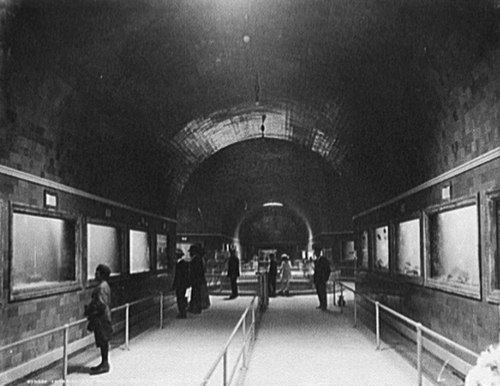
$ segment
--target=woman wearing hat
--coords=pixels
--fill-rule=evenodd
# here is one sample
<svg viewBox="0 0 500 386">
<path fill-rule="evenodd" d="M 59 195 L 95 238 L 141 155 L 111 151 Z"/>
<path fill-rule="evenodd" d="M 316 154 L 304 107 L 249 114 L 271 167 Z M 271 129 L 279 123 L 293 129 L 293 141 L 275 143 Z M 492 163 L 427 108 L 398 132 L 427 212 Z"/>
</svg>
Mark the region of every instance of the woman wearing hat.
<svg viewBox="0 0 500 386">
<path fill-rule="evenodd" d="M 282 287 L 280 291 L 279 290 L 279 294 L 283 294 L 286 296 L 290 295 L 289 294 L 289 285 L 292 275 L 291 270 L 291 266 L 289 260 L 288 254 L 284 254 L 281 256 L 282 262 L 279 273 L 281 276 L 281 281 Z"/>
<path fill-rule="evenodd" d="M 96 346 L 100 348 L 102 360 L 99 365 L 90 369 L 90 374 L 99 374 L 108 372 L 110 368 L 108 360 L 109 346 L 109 342 L 112 336 L 112 328 L 110 304 L 111 302 L 111 291 L 107 281 L 110 275 L 111 271 L 107 265 L 99 264 L 96 269 L 95 273 L 95 277 L 98 283 L 92 292 L 91 302 L 85 306 L 85 315 L 88 319 L 88 330 L 94 332 Z"/>
<path fill-rule="evenodd" d="M 190 302 L 189 311 L 193 313 L 197 314 L 201 313 L 202 307 L 202 289 L 203 281 L 205 280 L 204 275 L 204 267 L 202 258 L 203 250 L 200 244 L 193 244 L 189 249 L 189 253 L 191 257 L 190 266 L 191 297 Z"/>
</svg>

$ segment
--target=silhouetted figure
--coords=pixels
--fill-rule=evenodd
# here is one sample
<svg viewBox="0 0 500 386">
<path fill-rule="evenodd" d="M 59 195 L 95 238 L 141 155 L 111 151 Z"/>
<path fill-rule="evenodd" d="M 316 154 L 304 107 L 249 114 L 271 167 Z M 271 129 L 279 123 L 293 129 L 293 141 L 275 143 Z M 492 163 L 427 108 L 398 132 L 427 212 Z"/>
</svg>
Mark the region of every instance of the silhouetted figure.
<svg viewBox="0 0 500 386">
<path fill-rule="evenodd" d="M 200 244 L 193 244 L 189 249 L 189 253 L 191 257 L 190 268 L 191 297 L 190 302 L 189 311 L 193 313 L 197 314 L 201 313 L 202 307 L 202 293 L 201 293 L 204 280 L 204 267 L 202 258 L 202 254 L 203 250 Z"/>
<path fill-rule="evenodd" d="M 205 260 L 205 250 L 200 244 L 200 250 L 202 265 L 202 275 L 201 296 L 201 304 L 202 310 L 209 308 L 211 304 L 210 301 L 210 296 L 208 291 L 208 287 L 205 274 L 206 267 Z"/>
<path fill-rule="evenodd" d="M 187 311 L 188 301 L 186 297 L 186 291 L 190 286 L 189 262 L 187 261 L 183 251 L 180 249 L 176 249 L 176 256 L 177 260 L 176 265 L 173 283 L 173 289 L 175 290 L 176 294 L 177 305 L 179 313 L 178 312 L 177 318 L 181 319 L 185 319 L 187 317 L 186 313 Z"/>
<path fill-rule="evenodd" d="M 314 281 L 320 305 L 316 308 L 323 310 L 327 310 L 327 299 L 326 290 L 327 282 L 329 278 L 331 270 L 328 260 L 321 253 L 321 247 L 318 245 L 314 245 L 313 248 L 316 258 L 314 274 Z"/>
<path fill-rule="evenodd" d="M 239 260 L 234 250 L 231 250 L 230 255 L 228 262 L 228 269 L 227 276 L 229 277 L 231 285 L 231 294 L 230 299 L 234 299 L 238 297 L 238 292 L 237 279 L 240 275 Z"/>
<path fill-rule="evenodd" d="M 277 265 L 276 258 L 274 253 L 270 253 L 270 261 L 268 273 L 268 280 L 269 296 L 271 297 L 275 297 L 276 295 L 276 289 L 277 269 Z"/>
<path fill-rule="evenodd" d="M 282 262 L 280 268 L 281 282 L 282 286 L 279 292 L 279 294 L 283 294 L 286 296 L 290 295 L 289 294 L 289 289 L 290 281 L 292 277 L 291 268 L 288 255 L 284 254 L 281 256 Z"/>
<path fill-rule="evenodd" d="M 112 328 L 110 304 L 111 302 L 111 292 L 108 281 L 111 271 L 107 265 L 101 264 L 96 267 L 95 276 L 98 284 L 92 292 L 91 302 L 84 307 L 85 311 L 84 313 L 87 317 L 89 322 L 87 329 L 94 332 L 96 346 L 100 348 L 101 354 L 101 362 L 98 366 L 90 368 L 90 374 L 94 375 L 108 372 L 110 369 L 108 358 L 109 352 L 109 342 L 112 336 Z"/>
</svg>

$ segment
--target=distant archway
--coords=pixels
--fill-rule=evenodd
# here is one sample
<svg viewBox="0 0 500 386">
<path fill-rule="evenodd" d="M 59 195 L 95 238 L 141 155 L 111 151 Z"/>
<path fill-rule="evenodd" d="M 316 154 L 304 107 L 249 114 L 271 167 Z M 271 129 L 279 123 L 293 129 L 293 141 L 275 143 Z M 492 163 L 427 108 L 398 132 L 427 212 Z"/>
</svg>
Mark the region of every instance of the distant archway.
<svg viewBox="0 0 500 386">
<path fill-rule="evenodd" d="M 274 246 L 290 253 L 287 249 L 295 245 L 308 251 L 312 250 L 312 245 L 313 235 L 310 223 L 306 216 L 298 209 L 283 203 L 283 206 L 255 207 L 243 215 L 237 223 L 234 233 L 234 238 L 237 250 L 240 256 L 245 256 L 243 246 L 252 246 L 257 249 L 259 247 L 264 248 Z M 253 236 L 249 236 L 243 232 L 253 231 Z M 292 236 L 292 239 L 286 237 L 283 233 L 288 233 L 288 237 Z M 250 229 L 245 229 L 246 224 Z M 258 225 L 252 229 L 252 225 Z"/>
</svg>

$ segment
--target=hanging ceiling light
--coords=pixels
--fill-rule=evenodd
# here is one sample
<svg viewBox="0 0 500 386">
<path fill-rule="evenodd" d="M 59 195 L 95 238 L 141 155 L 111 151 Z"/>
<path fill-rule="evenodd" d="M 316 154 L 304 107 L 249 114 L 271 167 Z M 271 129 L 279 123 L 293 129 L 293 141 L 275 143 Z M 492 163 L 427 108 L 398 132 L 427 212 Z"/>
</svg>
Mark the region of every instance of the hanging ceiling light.
<svg viewBox="0 0 500 386">
<path fill-rule="evenodd" d="M 263 207 L 283 207 L 284 205 L 282 203 L 278 202 L 268 202 L 263 204 Z"/>
</svg>

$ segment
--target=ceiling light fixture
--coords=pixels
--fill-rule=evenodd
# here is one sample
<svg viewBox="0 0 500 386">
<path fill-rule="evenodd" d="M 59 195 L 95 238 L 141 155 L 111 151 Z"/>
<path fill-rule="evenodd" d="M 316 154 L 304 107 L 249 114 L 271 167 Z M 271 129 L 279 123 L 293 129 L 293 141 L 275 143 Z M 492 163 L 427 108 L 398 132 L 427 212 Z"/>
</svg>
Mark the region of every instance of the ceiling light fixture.
<svg viewBox="0 0 500 386">
<path fill-rule="evenodd" d="M 284 205 L 282 203 L 278 202 L 268 202 L 263 204 L 263 207 L 283 207 Z"/>
</svg>

